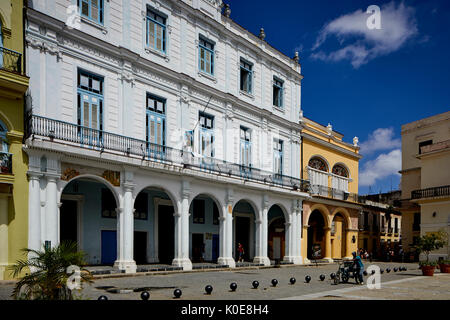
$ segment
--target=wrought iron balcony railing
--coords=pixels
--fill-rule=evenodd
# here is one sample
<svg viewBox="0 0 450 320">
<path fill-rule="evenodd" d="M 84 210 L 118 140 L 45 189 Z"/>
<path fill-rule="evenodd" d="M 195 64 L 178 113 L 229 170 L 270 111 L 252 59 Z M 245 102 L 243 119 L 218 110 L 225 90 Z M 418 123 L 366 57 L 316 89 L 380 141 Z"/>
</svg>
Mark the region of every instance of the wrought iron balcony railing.
<svg viewBox="0 0 450 320">
<path fill-rule="evenodd" d="M 0 152 L 0 174 L 12 174 L 12 154 L 3 152 Z"/>
<path fill-rule="evenodd" d="M 263 170 L 221 160 L 220 159 L 196 156 L 191 151 L 175 149 L 170 147 L 150 143 L 146 141 L 111 133 L 89 128 L 66 122 L 47 118 L 35 115 L 29 115 L 27 118 L 27 128 L 26 137 L 37 136 L 47 137 L 54 141 L 59 141 L 76 146 L 88 149 L 97 150 L 102 152 L 107 151 L 129 156 L 137 156 L 145 160 L 148 160 L 172 164 L 177 164 L 184 167 L 225 176 L 235 177 L 246 180 L 260 182 L 265 184 L 281 186 L 305 192 L 309 192 L 309 181 L 304 180 Z"/>
<path fill-rule="evenodd" d="M 3 69 L 12 72 L 18 73 L 20 74 L 22 72 L 21 59 L 22 54 L 18 52 L 8 49 L 1 47 L 0 48 L 0 69 Z"/>
<path fill-rule="evenodd" d="M 412 191 L 411 196 L 412 199 L 418 199 L 434 197 L 446 196 L 450 196 L 450 185 L 445 186 L 435 187 L 425 189 L 417 190 Z"/>
<path fill-rule="evenodd" d="M 327 187 L 328 186 L 316 185 L 311 185 L 310 190 L 311 194 L 316 195 L 322 196 L 334 199 L 350 201 L 355 202 L 360 202 L 360 198 L 358 194 L 345 192 L 345 191 Z"/>
</svg>

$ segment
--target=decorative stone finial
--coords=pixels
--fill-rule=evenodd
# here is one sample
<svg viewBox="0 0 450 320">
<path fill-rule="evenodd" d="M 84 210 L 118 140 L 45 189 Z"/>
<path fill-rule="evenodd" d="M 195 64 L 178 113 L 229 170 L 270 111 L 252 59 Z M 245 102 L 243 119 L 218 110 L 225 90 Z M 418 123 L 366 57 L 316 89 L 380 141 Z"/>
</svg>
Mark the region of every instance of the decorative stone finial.
<svg viewBox="0 0 450 320">
<path fill-rule="evenodd" d="M 355 136 L 353 139 L 353 144 L 356 148 L 358 145 L 359 141 L 358 137 Z"/>
<path fill-rule="evenodd" d="M 228 18 L 230 17 L 231 11 L 230 6 L 229 4 L 225 4 L 225 6 L 224 15 Z"/>
<path fill-rule="evenodd" d="M 265 40 L 266 35 L 263 27 L 262 29 L 261 27 L 259 37 L 261 40 Z"/>
<path fill-rule="evenodd" d="M 300 52 L 296 51 L 294 56 L 293 59 L 297 64 L 299 61 L 299 53 Z"/>
<path fill-rule="evenodd" d="M 332 126 L 329 122 L 327 128 L 327 130 L 328 134 L 331 135 L 332 133 Z"/>
</svg>

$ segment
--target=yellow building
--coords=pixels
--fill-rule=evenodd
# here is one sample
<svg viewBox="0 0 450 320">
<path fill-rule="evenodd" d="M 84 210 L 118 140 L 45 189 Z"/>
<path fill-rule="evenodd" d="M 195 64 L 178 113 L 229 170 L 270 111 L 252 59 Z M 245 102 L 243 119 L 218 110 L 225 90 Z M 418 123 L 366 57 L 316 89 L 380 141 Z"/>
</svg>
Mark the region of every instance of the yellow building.
<svg viewBox="0 0 450 320">
<path fill-rule="evenodd" d="M 11 278 L 10 271 L 6 268 L 24 255 L 20 250 L 27 247 L 28 231 L 28 203 L 27 158 L 22 149 L 22 140 L 24 133 L 24 94 L 28 87 L 29 79 L 24 74 L 23 41 L 23 0 L 10 1 L 2 0 L 0 4 L 0 130 L 0 280 Z"/>
<path fill-rule="evenodd" d="M 326 127 L 311 120 L 303 117 L 301 160 L 302 169 L 301 178 L 310 180 L 312 198 L 303 202 L 302 256 L 306 264 L 315 258 L 329 261 L 345 258 L 351 258 L 351 253 L 358 249 L 358 221 L 361 207 L 358 203 L 358 164 L 361 157 L 359 153 L 358 140 L 354 138 L 353 144 L 343 142 L 343 135 L 333 130 L 331 124 Z"/>
<path fill-rule="evenodd" d="M 406 124 L 402 126 L 402 179 L 401 183 L 402 189 L 402 203 L 401 210 L 403 217 L 402 229 L 405 248 L 410 249 L 417 236 L 442 230 L 450 234 L 450 111 Z M 448 259 L 449 255 L 449 245 L 429 255 L 434 260 L 441 258 Z"/>
</svg>

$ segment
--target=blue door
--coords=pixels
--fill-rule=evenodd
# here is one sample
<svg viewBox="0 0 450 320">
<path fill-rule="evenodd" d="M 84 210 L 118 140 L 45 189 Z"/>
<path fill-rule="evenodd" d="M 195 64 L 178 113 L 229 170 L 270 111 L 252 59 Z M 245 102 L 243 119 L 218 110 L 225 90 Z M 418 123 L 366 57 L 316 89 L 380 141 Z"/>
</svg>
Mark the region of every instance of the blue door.
<svg viewBox="0 0 450 320">
<path fill-rule="evenodd" d="M 102 232 L 101 230 L 101 263 L 105 265 L 114 264 L 114 263 L 117 258 L 117 235 L 116 231 L 107 231 L 103 230 Z"/>
<path fill-rule="evenodd" d="M 212 260 L 216 262 L 219 256 L 219 235 L 215 234 L 213 234 L 212 243 Z"/>
</svg>

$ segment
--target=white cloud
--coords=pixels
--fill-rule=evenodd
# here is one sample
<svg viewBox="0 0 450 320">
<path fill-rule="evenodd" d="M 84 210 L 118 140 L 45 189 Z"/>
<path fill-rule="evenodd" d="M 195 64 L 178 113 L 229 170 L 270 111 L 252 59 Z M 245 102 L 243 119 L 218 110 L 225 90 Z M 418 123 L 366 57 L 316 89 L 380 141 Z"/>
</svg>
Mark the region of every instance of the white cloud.
<svg viewBox="0 0 450 320">
<path fill-rule="evenodd" d="M 349 40 L 352 42 L 340 49 L 328 53 L 322 50 L 312 53 L 311 58 L 334 62 L 344 60 L 349 60 L 355 69 L 375 58 L 381 56 L 394 52 L 401 48 L 407 41 L 418 33 L 416 21 L 414 15 L 415 11 L 414 8 L 405 6 L 403 2 L 396 6 L 393 1 L 381 7 L 381 29 L 369 29 L 366 24 L 367 20 L 371 15 L 362 10 L 358 10 L 354 12 L 339 17 L 324 25 L 312 48 L 312 52 L 316 50 L 325 42 L 328 37 L 335 36 L 342 44 Z"/>
<path fill-rule="evenodd" d="M 361 143 L 360 146 L 361 147 L 360 151 L 362 155 L 370 154 L 376 151 L 383 150 L 390 150 L 396 148 L 401 148 L 401 140 L 398 138 L 393 139 L 395 134 L 393 128 L 379 128 L 374 131 L 368 136 L 368 140 Z"/>
<path fill-rule="evenodd" d="M 363 169 L 359 174 L 359 186 L 372 186 L 378 180 L 388 177 L 392 175 L 399 175 L 398 171 L 401 170 L 401 149 L 396 149 L 386 154 L 380 154 L 376 159 L 368 161 L 364 164 Z"/>
</svg>

